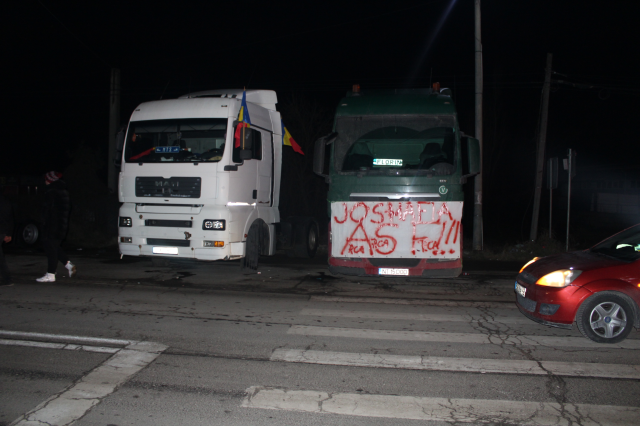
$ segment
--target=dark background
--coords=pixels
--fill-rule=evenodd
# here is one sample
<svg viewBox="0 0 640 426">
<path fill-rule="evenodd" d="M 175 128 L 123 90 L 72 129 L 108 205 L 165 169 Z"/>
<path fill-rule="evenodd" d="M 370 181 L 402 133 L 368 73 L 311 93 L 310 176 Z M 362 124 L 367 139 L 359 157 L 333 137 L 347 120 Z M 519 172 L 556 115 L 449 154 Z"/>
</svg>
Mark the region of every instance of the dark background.
<svg viewBox="0 0 640 426">
<path fill-rule="evenodd" d="M 392 2 L 375 1 L 241 2 L 62 2 L 24 0 L 13 4 L 2 13 L 3 124 L 8 133 L 3 136 L 0 164 L 0 176 L 41 174 L 50 170 L 83 169 L 88 181 L 106 185 L 110 71 L 112 67 L 121 69 L 123 123 L 139 102 L 182 95 L 191 91 L 241 87 L 276 90 L 285 123 L 308 155 L 285 154 L 286 182 L 297 182 L 284 192 L 309 191 L 312 201 L 282 207 L 290 214 L 303 214 L 325 204 L 321 191 L 323 183 L 309 172 L 313 140 L 329 130 L 335 104 L 355 82 L 363 88 L 427 87 L 437 81 L 452 89 L 463 132 L 474 134 L 474 6 L 471 0 L 448 0 Z M 482 1 L 484 68 L 484 193 L 485 241 L 500 243 L 528 238 L 534 182 L 536 139 L 547 52 L 553 53 L 553 79 L 573 84 L 553 83 L 550 101 L 547 144 L 547 155 L 564 157 L 569 146 L 578 152 L 579 177 L 597 170 L 625 170 L 635 175 L 640 142 L 636 127 L 640 95 L 637 22 L 637 1 Z M 543 205 L 540 228 L 549 225 Z M 556 221 L 560 235 L 563 231 L 561 215 Z"/>
</svg>

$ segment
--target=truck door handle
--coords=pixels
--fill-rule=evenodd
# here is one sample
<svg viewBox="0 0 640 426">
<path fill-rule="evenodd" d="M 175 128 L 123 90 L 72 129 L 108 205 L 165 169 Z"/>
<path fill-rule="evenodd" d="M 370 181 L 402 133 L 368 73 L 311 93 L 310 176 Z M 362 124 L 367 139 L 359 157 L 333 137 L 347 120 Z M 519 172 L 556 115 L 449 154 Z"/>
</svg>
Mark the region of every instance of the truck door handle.
<svg viewBox="0 0 640 426">
<path fill-rule="evenodd" d="M 254 189 L 252 194 L 252 198 L 255 199 L 257 199 L 257 191 L 258 190 Z"/>
</svg>

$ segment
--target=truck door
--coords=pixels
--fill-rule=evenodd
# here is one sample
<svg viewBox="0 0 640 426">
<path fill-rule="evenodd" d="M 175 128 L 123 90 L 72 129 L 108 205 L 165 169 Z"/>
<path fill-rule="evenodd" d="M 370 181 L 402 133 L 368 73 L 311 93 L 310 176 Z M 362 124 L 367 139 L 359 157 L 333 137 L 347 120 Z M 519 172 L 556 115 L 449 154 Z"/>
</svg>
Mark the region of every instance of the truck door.
<svg viewBox="0 0 640 426">
<path fill-rule="evenodd" d="M 240 148 L 234 147 L 232 157 L 237 170 L 233 171 L 230 175 L 229 202 L 236 203 L 246 203 L 250 205 L 256 202 L 255 196 L 257 188 L 256 184 L 257 174 L 257 163 L 259 162 L 254 159 L 240 160 Z M 256 131 L 252 129 L 251 131 Z"/>
<path fill-rule="evenodd" d="M 272 133 L 261 129 L 257 129 L 260 131 L 262 144 L 261 149 L 261 157 L 258 162 L 257 191 L 257 206 L 270 207 L 272 203 L 272 187 L 273 165 Z"/>
</svg>

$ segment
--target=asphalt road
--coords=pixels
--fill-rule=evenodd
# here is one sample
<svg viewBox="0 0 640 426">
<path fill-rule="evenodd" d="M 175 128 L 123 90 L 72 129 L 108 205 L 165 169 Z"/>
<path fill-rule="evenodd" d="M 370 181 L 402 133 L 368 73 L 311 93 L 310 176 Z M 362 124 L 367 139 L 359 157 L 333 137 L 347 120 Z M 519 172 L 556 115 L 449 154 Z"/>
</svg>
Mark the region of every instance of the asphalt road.
<svg viewBox="0 0 640 426">
<path fill-rule="evenodd" d="M 166 266 L 154 266 L 148 259 L 120 258 L 109 252 L 86 252 L 72 256 L 79 269 L 77 278 L 64 277 L 60 266 L 57 283 L 41 284 L 34 281 L 44 272 L 45 258 L 39 253 L 9 253 L 9 261 L 17 283 L 14 287 L 0 287 L 0 425 L 72 424 L 85 426 L 166 425 L 419 425 L 429 424 L 628 425 L 640 423 L 640 337 L 637 332 L 619 345 L 598 345 L 582 337 L 577 330 L 560 330 L 539 325 L 524 318 L 513 305 L 513 284 L 516 271 L 509 265 L 471 265 L 459 279 L 359 278 L 330 277 L 322 261 L 293 261 L 281 256 L 263 261 L 258 274 L 241 275 L 237 263 L 174 262 Z"/>
</svg>

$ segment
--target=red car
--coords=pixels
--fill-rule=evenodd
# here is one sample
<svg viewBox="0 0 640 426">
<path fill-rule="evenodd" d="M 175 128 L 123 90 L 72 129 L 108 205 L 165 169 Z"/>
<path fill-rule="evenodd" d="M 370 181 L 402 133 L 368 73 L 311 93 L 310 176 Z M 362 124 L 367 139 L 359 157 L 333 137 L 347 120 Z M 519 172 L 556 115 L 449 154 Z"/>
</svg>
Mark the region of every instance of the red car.
<svg viewBox="0 0 640 426">
<path fill-rule="evenodd" d="M 520 271 L 515 284 L 516 305 L 526 317 L 541 324 L 570 329 L 575 321 L 582 334 L 595 342 L 604 343 L 616 343 L 625 339 L 630 333 L 633 327 L 640 328 L 640 224 L 618 233 L 587 250 L 560 254 L 531 260 Z"/>
</svg>

